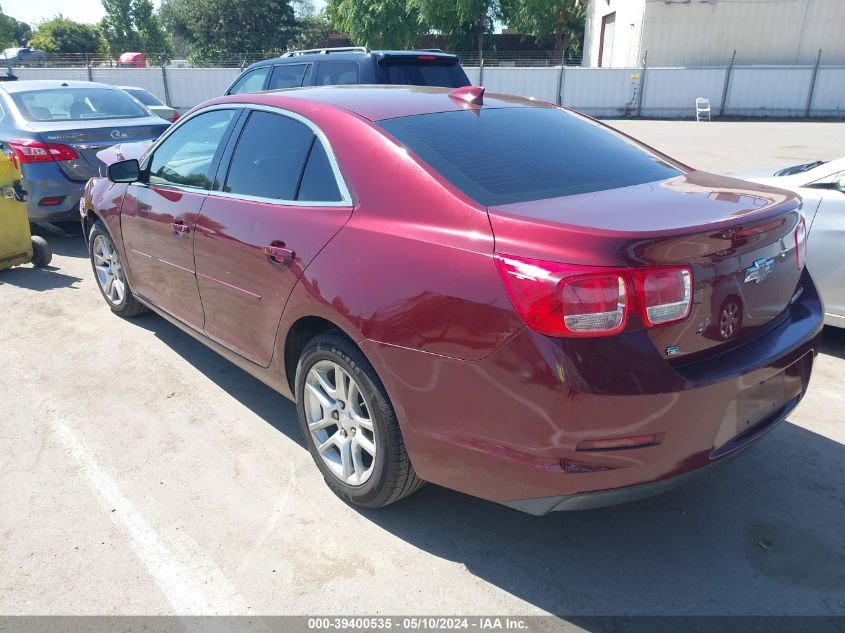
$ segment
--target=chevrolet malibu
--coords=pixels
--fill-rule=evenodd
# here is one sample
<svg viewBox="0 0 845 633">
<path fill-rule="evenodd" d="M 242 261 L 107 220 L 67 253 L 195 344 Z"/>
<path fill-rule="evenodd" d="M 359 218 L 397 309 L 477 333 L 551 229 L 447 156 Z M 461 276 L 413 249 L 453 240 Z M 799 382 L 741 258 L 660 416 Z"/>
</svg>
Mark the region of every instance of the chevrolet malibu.
<svg viewBox="0 0 845 633">
<path fill-rule="evenodd" d="M 383 507 L 413 492 L 428 481 L 533 513 L 603 506 L 654 494 L 749 446 L 789 415 L 806 391 L 822 325 L 822 305 L 805 263 L 807 230 L 800 199 L 790 192 L 694 170 L 576 112 L 512 96 L 484 94 L 484 89 L 350 86 L 311 88 L 223 97 L 193 109 L 150 147 L 123 145 L 105 177 L 90 180 L 80 209 L 96 281 L 110 309 L 127 318 L 151 309 L 297 403 L 298 421 L 315 462 L 333 492 L 359 506 Z"/>
</svg>

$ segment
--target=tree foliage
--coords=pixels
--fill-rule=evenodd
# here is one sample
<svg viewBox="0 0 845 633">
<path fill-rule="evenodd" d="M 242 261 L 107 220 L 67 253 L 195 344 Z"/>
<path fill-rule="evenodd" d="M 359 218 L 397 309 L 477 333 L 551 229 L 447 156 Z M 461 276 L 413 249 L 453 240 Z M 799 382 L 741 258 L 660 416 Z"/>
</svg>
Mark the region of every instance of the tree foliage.
<svg viewBox="0 0 845 633">
<path fill-rule="evenodd" d="M 169 61 L 173 56 L 173 47 L 166 34 L 150 0 L 101 0 L 106 13 L 101 23 L 101 27 L 109 46 L 112 56 L 116 57 L 125 52 L 144 52 L 152 63 L 163 64 Z"/>
<path fill-rule="evenodd" d="M 49 53 L 64 54 L 86 53 L 93 56 L 105 54 L 107 50 L 107 44 L 102 34 L 97 26 L 75 22 L 61 15 L 57 16 L 38 25 L 29 42 L 30 47 L 43 50 Z"/>
<path fill-rule="evenodd" d="M 326 13 L 331 24 L 337 30 L 348 34 L 355 44 L 378 48 L 411 48 L 416 45 L 420 38 L 428 29 L 422 24 L 418 9 L 405 0 L 327 0 Z"/>
<path fill-rule="evenodd" d="M 307 49 L 324 47 L 332 30 L 332 26 L 324 14 L 314 14 L 312 15 L 298 17 L 296 24 L 294 38 L 289 42 L 289 46 L 294 49 Z"/>
<path fill-rule="evenodd" d="M 0 47 L 22 46 L 26 45 L 31 34 L 31 29 L 28 24 L 21 22 L 10 16 L 3 13 L 0 7 Z"/>
<path fill-rule="evenodd" d="M 287 0 L 164 0 L 159 12 L 168 31 L 190 45 L 190 57 L 194 62 L 247 59 L 269 56 L 283 52 L 297 33 L 293 9 Z"/>
<path fill-rule="evenodd" d="M 553 43 L 555 51 L 562 51 L 564 47 L 564 38 L 568 35 L 573 36 L 583 34 L 585 17 L 584 3 L 580 0 L 500 0 L 499 12 L 502 20 L 523 34 L 533 37 L 538 44 L 543 45 Z"/>
<path fill-rule="evenodd" d="M 417 11 L 419 23 L 426 31 L 432 29 L 440 32 L 448 36 L 451 48 L 459 50 L 469 50 L 476 46 L 480 51 L 484 45 L 484 36 L 493 32 L 495 18 L 498 7 L 498 0 L 407 0 L 409 6 Z"/>
</svg>

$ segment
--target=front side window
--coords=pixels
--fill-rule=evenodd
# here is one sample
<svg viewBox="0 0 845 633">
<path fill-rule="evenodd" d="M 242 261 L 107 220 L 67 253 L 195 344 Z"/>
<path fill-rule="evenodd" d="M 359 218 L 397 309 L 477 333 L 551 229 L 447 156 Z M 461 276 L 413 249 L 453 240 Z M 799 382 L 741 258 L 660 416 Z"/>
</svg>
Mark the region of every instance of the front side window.
<svg viewBox="0 0 845 633">
<path fill-rule="evenodd" d="M 62 88 L 16 92 L 11 93 L 11 98 L 24 118 L 33 122 L 88 120 L 149 117 L 149 112 L 122 90 L 103 88 Z"/>
<path fill-rule="evenodd" d="M 248 72 L 241 76 L 229 90 L 227 94 L 239 94 L 257 92 L 263 90 L 266 78 L 272 68 L 269 66 L 264 66 Z"/>
<path fill-rule="evenodd" d="M 236 110 L 215 110 L 195 116 L 180 126 L 157 147 L 152 157 L 149 168 L 149 184 L 154 185 L 174 185 L 204 189 L 210 189 L 211 168 L 212 162 L 229 125 L 236 114 Z"/>
<path fill-rule="evenodd" d="M 409 116 L 379 121 L 378 125 L 413 152 L 469 197 L 486 206 L 510 204 L 624 187 L 671 178 L 682 172 L 632 141 L 582 117 L 551 107 L 518 107 L 514 108 L 485 108 Z"/>
<path fill-rule="evenodd" d="M 306 73 L 311 64 L 283 64 L 274 67 L 268 87 L 269 90 L 289 88 L 302 86 Z"/>
<path fill-rule="evenodd" d="M 261 111 L 253 111 L 243 130 L 233 154 L 223 192 L 279 200 L 295 200 L 304 165 L 315 137 L 310 128 L 300 122 L 285 116 Z"/>
<path fill-rule="evenodd" d="M 316 84 L 321 86 L 330 85 L 357 84 L 359 80 L 358 65 L 355 61 L 330 61 L 328 62 L 320 62 L 317 73 Z"/>
</svg>

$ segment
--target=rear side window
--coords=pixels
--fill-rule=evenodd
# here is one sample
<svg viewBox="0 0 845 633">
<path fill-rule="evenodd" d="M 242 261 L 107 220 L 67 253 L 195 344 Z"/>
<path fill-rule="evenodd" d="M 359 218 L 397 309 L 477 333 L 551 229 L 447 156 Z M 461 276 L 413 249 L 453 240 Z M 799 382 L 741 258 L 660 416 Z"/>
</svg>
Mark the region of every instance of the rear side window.
<svg viewBox="0 0 845 633">
<path fill-rule="evenodd" d="M 526 108 L 479 109 L 419 115 L 378 121 L 379 125 L 467 195 L 485 206 L 509 204 L 617 188 L 665 179 L 681 174 L 679 170 L 629 140 L 585 119 L 555 108 L 525 107 Z"/>
<path fill-rule="evenodd" d="M 238 94 L 256 92 L 263 90 L 265 81 L 271 69 L 271 66 L 264 66 L 248 72 L 242 75 L 230 89 L 227 94 Z"/>
<path fill-rule="evenodd" d="M 359 80 L 359 71 L 358 64 L 353 61 L 331 61 L 327 62 L 320 62 L 317 70 L 316 85 L 332 85 L 357 84 Z"/>
<path fill-rule="evenodd" d="M 306 125 L 285 116 L 259 111 L 253 111 L 239 139 L 231 161 L 224 188 L 224 192 L 270 199 L 295 200 L 298 186 L 309 151 L 315 138 L 312 132 Z"/>
<path fill-rule="evenodd" d="M 272 73 L 268 87 L 269 90 L 289 88 L 302 86 L 307 71 L 310 67 L 310 64 L 285 64 L 275 66 Z"/>
<path fill-rule="evenodd" d="M 461 87 L 471 84 L 462 68 L 457 62 L 442 62 L 400 58 L 383 60 L 379 64 L 382 82 L 388 84 L 451 87 Z"/>
<path fill-rule="evenodd" d="M 342 199 L 334 174 L 322 143 L 315 141 L 311 150 L 302 178 L 298 195 L 298 200 L 305 201 L 330 202 L 341 201 Z"/>
<path fill-rule="evenodd" d="M 133 89 L 124 90 L 146 106 L 163 106 L 163 103 L 153 95 L 145 90 Z"/>
</svg>

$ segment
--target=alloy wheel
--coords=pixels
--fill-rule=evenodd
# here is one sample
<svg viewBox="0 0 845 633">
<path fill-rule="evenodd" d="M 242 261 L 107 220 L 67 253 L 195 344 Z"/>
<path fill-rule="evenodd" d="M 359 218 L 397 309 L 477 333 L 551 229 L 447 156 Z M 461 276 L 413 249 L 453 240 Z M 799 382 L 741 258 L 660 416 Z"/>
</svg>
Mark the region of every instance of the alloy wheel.
<svg viewBox="0 0 845 633">
<path fill-rule="evenodd" d="M 738 328 L 740 316 L 739 315 L 739 306 L 734 302 L 730 302 L 723 307 L 720 315 L 719 326 L 720 336 L 725 340 L 732 338 L 736 332 Z"/>
<path fill-rule="evenodd" d="M 99 234 L 94 239 L 92 250 L 94 267 L 98 283 L 106 299 L 113 305 L 118 306 L 123 302 L 126 294 L 126 284 L 122 266 L 113 244 L 105 235 Z"/>
<path fill-rule="evenodd" d="M 340 481 L 350 486 L 361 486 L 369 480 L 373 472 L 377 451 L 377 442 L 369 407 L 359 386 L 346 370 L 337 363 L 329 360 L 321 360 L 314 364 L 307 374 L 304 391 L 307 425 L 318 454 L 331 473 Z"/>
</svg>

